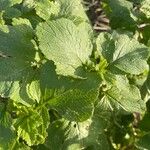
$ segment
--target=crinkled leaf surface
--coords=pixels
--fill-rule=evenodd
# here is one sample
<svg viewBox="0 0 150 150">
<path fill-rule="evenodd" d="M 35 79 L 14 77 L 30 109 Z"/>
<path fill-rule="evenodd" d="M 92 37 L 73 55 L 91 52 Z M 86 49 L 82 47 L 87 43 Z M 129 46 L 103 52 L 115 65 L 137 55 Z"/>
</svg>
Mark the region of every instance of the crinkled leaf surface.
<svg viewBox="0 0 150 150">
<path fill-rule="evenodd" d="M 46 139 L 47 135 L 47 130 L 49 126 L 50 122 L 49 110 L 45 107 L 42 107 L 39 112 L 41 113 L 39 113 L 41 117 L 42 115 L 42 122 L 43 124 L 41 126 L 39 131 L 41 131 L 41 132 L 44 138 L 45 137 Z"/>
<path fill-rule="evenodd" d="M 40 83 L 42 91 L 44 92 L 43 90 L 47 88 L 48 89 L 58 89 L 62 87 L 62 86 L 66 88 L 71 86 L 68 85 L 70 84 L 70 80 L 64 77 L 58 77 L 55 70 L 56 68 L 56 67 L 52 61 L 48 61 L 44 64 L 43 65 L 40 71 Z"/>
<path fill-rule="evenodd" d="M 31 61 L 34 60 L 35 51 L 34 46 L 34 45 L 31 41 L 33 34 L 31 31 L 32 31 L 28 25 L 27 25 L 23 23 L 23 24 L 13 26 L 1 26 L 0 35 L 0 59 L 1 69 L 0 79 L 3 80 L 12 80 L 10 81 L 16 80 L 22 75 L 21 73 L 23 72 L 31 66 Z"/>
<path fill-rule="evenodd" d="M 74 81 L 69 89 L 65 90 L 60 90 L 56 91 L 54 98 L 50 99 L 49 102 L 49 107 L 56 109 L 62 116 L 70 120 L 75 121 L 83 121 L 89 118 L 92 114 L 94 107 L 94 103 L 97 99 L 99 92 L 99 87 L 101 83 L 101 80 L 99 76 L 95 73 L 90 73 L 88 74 L 87 75 L 87 79 L 84 80 Z"/>
<path fill-rule="evenodd" d="M 75 120 L 82 121 L 87 119 L 92 115 L 94 103 L 97 98 L 99 92 L 98 91 L 99 87 L 101 83 L 101 79 L 99 75 L 95 72 L 91 73 L 84 73 L 86 74 L 85 79 L 80 79 L 70 80 L 67 78 L 63 77 L 59 77 L 57 76 L 55 71 L 55 67 L 52 63 L 48 61 L 43 67 L 41 71 L 41 77 L 40 79 L 42 92 L 45 100 L 49 105 L 50 108 L 56 109 L 59 113 L 60 114 L 70 120 Z"/>
<path fill-rule="evenodd" d="M 20 115 L 19 118 L 16 119 L 14 123 L 14 126 L 17 131 L 18 136 L 22 138 L 22 139 L 26 141 L 29 146 L 34 145 L 41 144 L 39 143 L 44 143 L 46 136 L 46 130 L 48 126 L 49 122 L 49 116 L 46 108 L 42 108 L 39 113 L 35 110 L 26 110 L 26 108 L 25 108 L 18 114 Z"/>
<path fill-rule="evenodd" d="M 40 78 L 42 91 L 45 101 L 47 101 L 48 99 L 49 107 L 54 109 L 58 111 L 60 115 L 61 115 L 70 120 L 75 120 L 82 121 L 87 119 L 92 115 L 94 103 L 99 93 L 98 90 L 101 83 L 101 79 L 97 73 L 87 73 L 84 80 L 79 79 L 73 80 L 69 80 L 68 78 L 62 77 L 58 77 L 55 71 L 55 67 L 52 62 L 47 62 L 43 67 L 41 73 L 41 80 Z"/>
<path fill-rule="evenodd" d="M 129 112 L 138 112 L 142 113 L 144 112 L 146 108 L 145 103 L 141 98 L 140 92 L 138 88 L 136 86 L 132 85 L 129 84 L 128 79 L 124 76 L 119 76 L 117 75 L 112 82 L 113 82 L 112 86 L 107 90 L 104 92 L 105 96 L 104 97 L 104 101 L 105 101 L 111 104 L 110 105 L 111 109 L 116 108 L 114 107 L 119 108 L 121 106 L 123 109 Z"/>
<path fill-rule="evenodd" d="M 97 150 L 102 149 L 105 144 L 105 150 L 109 150 L 109 146 L 108 143 L 104 130 L 106 126 L 106 120 L 103 119 L 101 115 L 101 112 L 97 111 L 92 118 L 89 119 L 83 122 L 77 123 L 79 122 L 70 122 L 64 119 L 58 120 L 51 124 L 48 130 L 48 137 L 45 146 L 50 149 L 57 150 L 65 149 L 70 150 L 80 150 L 84 148 L 89 148 Z"/>
<path fill-rule="evenodd" d="M 98 92 L 94 90 L 88 91 L 80 90 L 74 89 L 76 90 L 70 90 L 66 92 L 65 92 L 59 96 L 58 96 L 50 101 L 49 103 L 50 107 L 55 109 L 64 117 L 70 120 L 77 121 L 83 121 L 91 117 L 94 107 L 94 103 L 97 98 L 98 94 Z"/>
<path fill-rule="evenodd" d="M 150 70 L 147 77 L 147 79 L 144 83 L 141 89 L 141 94 L 142 98 L 146 101 L 148 101 L 150 97 L 150 83 L 149 85 L 150 81 Z"/>
<path fill-rule="evenodd" d="M 120 72 L 116 70 L 124 71 L 122 72 L 133 74 L 139 74 L 145 71 L 146 70 L 148 70 L 147 60 L 149 57 L 150 52 L 149 48 L 142 44 L 141 44 L 133 38 L 131 38 L 127 35 L 125 34 L 121 34 L 114 32 L 112 35 L 108 33 L 101 33 L 98 38 L 97 41 L 97 46 L 103 56 L 107 61 L 109 63 L 108 68 L 109 69 L 114 72 L 118 73 Z"/>
<path fill-rule="evenodd" d="M 83 1 L 81 0 L 56 0 L 60 6 L 60 10 L 58 15 L 61 16 L 72 19 L 81 18 L 81 20 L 87 21 L 88 19 L 86 15 L 85 11 L 81 3 Z"/>
<path fill-rule="evenodd" d="M 0 150 L 10 149 L 13 150 L 17 150 L 15 149 L 22 150 L 30 150 L 30 148 L 26 145 L 23 143 L 19 143 L 19 142 L 15 133 L 11 128 L 12 127 L 7 128 L 1 125 L 0 126 Z"/>
<path fill-rule="evenodd" d="M 82 68 L 83 64 L 85 64 L 92 52 L 92 45 L 90 40 L 88 36 L 85 38 L 85 36 L 82 37 L 80 31 L 75 24 L 71 21 L 70 20 L 61 18 L 56 20 L 50 21 L 45 22 L 47 23 L 41 23 L 37 28 L 37 34 L 40 45 L 41 50 L 45 56 L 47 58 L 54 61 L 56 66 L 56 70 L 58 74 L 66 76 L 71 76 L 75 77 L 79 76 L 77 73 L 81 66 Z M 86 34 L 88 35 L 88 33 L 84 33 Z"/>
<path fill-rule="evenodd" d="M 31 149 L 44 150 L 48 149 L 53 150 L 110 150 L 111 145 L 120 149 L 124 149 L 124 139 L 127 146 L 133 136 L 141 131 L 134 130 L 135 122 L 131 123 L 134 119 L 133 115 L 141 114 L 145 112 L 145 101 L 141 100 L 141 95 L 144 100 L 149 101 L 149 78 L 147 61 L 149 57 L 149 49 L 135 40 L 127 33 L 101 33 L 97 40 L 97 45 L 98 55 L 96 49 L 94 36 L 91 25 L 87 23 L 88 21 L 86 14 L 82 5 L 82 0 L 0 0 L 0 23 L 6 25 L 0 25 L 0 149 L 25 150 Z M 119 28 L 133 30 L 137 29 L 136 18 L 132 13 L 133 7 L 133 0 L 104 0 L 107 4 L 106 11 L 109 15 L 111 28 Z M 146 114 L 139 128 L 145 135 L 138 141 L 137 146 L 149 149 L 149 133 L 148 118 Z M 142 5 L 134 5 L 134 10 L 143 12 L 148 19 L 149 17 L 149 8 L 143 3 L 149 1 L 143 0 Z M 149 35 L 144 33 L 149 30 L 148 26 L 140 33 L 145 37 L 140 42 L 148 43 Z M 139 78 L 145 74 L 144 80 L 138 84 L 131 80 L 133 76 Z M 125 117 L 122 124 L 122 114 L 129 114 L 130 117 Z M 122 134 L 122 130 L 126 135 L 130 134 L 128 140 L 125 135 L 117 135 Z M 114 141 L 114 136 L 117 136 L 119 144 Z M 2 125 L 8 126 L 12 126 L 8 129 Z M 142 89 L 146 88 L 144 95 Z M 140 93 L 138 88 L 142 88 Z M 130 80 L 128 82 L 127 76 Z M 99 108 L 97 110 L 97 103 Z"/>
<path fill-rule="evenodd" d="M 59 7 L 58 3 L 53 1 L 47 0 L 39 0 L 35 2 L 32 2 L 35 4 L 35 8 L 37 15 L 38 15 L 45 20 L 48 20 L 51 16 L 52 15 L 57 15 L 59 11 Z"/>
<path fill-rule="evenodd" d="M 140 10 L 149 20 L 150 16 L 150 1 L 148 0 L 143 0 L 141 4 Z"/>
</svg>

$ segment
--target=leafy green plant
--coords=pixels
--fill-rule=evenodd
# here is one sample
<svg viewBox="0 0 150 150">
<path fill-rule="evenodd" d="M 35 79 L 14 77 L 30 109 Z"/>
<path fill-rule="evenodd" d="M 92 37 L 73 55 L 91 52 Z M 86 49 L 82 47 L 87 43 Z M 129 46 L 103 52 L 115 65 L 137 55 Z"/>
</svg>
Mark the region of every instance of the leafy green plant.
<svg viewBox="0 0 150 150">
<path fill-rule="evenodd" d="M 149 58 L 150 54 L 149 43 L 149 36 L 144 37 L 144 31 L 142 31 L 143 38 L 140 38 L 139 22 L 149 21 L 148 1 L 143 1 L 137 4 L 133 1 L 121 0 L 106 0 L 103 4 L 104 9 L 110 19 L 110 25 L 112 30 L 108 32 L 103 32 L 98 35 L 94 32 L 80 0 L 4 0 L 0 0 L 0 150 L 26 150 L 30 149 L 41 150 L 92 150 L 131 149 L 149 149 L 150 130 L 148 125 L 150 118 L 149 111 L 150 87 Z M 132 9 L 134 5 L 141 9 Z"/>
</svg>

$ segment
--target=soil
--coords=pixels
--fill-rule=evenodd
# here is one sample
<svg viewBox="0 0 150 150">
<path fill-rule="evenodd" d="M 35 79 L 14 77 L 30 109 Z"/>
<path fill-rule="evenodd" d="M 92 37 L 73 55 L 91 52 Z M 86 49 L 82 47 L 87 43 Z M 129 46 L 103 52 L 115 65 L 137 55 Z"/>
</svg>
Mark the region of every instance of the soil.
<svg viewBox="0 0 150 150">
<path fill-rule="evenodd" d="M 110 29 L 109 25 L 109 21 L 106 16 L 103 10 L 102 9 L 102 4 L 100 0 L 84 0 L 84 4 L 87 9 L 87 14 L 90 20 L 92 25 L 93 25 L 93 29 L 98 32 L 102 31 L 106 31 Z"/>
</svg>

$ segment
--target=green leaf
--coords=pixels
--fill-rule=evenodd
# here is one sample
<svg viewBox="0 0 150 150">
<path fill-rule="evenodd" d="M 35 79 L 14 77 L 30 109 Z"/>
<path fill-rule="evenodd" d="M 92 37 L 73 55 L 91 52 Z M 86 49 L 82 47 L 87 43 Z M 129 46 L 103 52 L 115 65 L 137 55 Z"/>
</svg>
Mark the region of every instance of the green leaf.
<svg viewBox="0 0 150 150">
<path fill-rule="evenodd" d="M 24 78 L 20 81 L 16 81 L 10 86 L 11 90 L 9 92 L 9 98 L 13 100 L 14 102 L 23 104 L 24 105 L 30 107 L 37 101 L 38 102 L 40 101 L 39 97 L 37 97 L 38 95 L 34 93 L 34 94 L 32 93 L 36 91 L 32 91 L 31 93 L 30 88 L 30 84 L 33 85 L 31 82 L 31 80 L 32 80 L 34 76 L 37 72 L 36 72 L 32 70 L 30 71 L 31 70 L 27 70 L 29 71 L 27 75 L 26 74 L 26 77 L 24 73 Z M 34 88 L 34 90 L 38 90 L 36 89 Z"/>
<path fill-rule="evenodd" d="M 92 52 L 92 44 L 86 31 L 83 32 L 83 34 L 87 35 L 85 39 L 85 36 L 82 37 L 80 31 L 75 25 L 73 22 L 67 19 L 62 18 L 54 21 L 48 21 L 44 23 L 41 23 L 37 28 L 37 34 L 40 45 L 41 50 L 45 56 L 47 58 L 54 61 L 56 66 L 56 72 L 61 75 L 68 76 L 76 77 L 81 76 L 78 73 L 80 69 L 88 60 Z"/>
<path fill-rule="evenodd" d="M 146 150 L 149 150 L 150 148 L 150 143 L 149 145 L 150 137 L 150 133 L 149 133 L 145 135 L 141 138 L 140 139 L 137 143 L 138 144 L 136 144 L 138 148 Z"/>
<path fill-rule="evenodd" d="M 126 0 L 104 0 L 104 3 L 105 1 L 107 5 L 104 6 L 104 10 L 105 10 L 110 20 L 110 25 L 113 29 L 120 28 L 126 28 L 130 30 L 130 29 L 134 29 L 136 26 L 136 22 L 137 18 L 134 15 L 132 11 L 133 11 L 133 3 L 130 2 Z"/>
<path fill-rule="evenodd" d="M 58 2 L 50 0 L 24 0 L 22 6 L 23 12 L 28 13 L 28 12 L 32 12 L 33 13 L 32 11 L 34 10 L 39 17 L 45 20 L 47 20 L 51 18 L 53 16 L 57 16 L 59 11 L 60 7 L 58 3 Z M 29 16 L 31 14 L 28 14 L 28 18 Z M 35 20 L 35 15 L 34 18 Z"/>
<path fill-rule="evenodd" d="M 33 80 L 28 86 L 28 91 L 30 98 L 38 102 L 39 103 L 41 99 L 42 95 L 40 87 L 40 81 L 38 80 Z"/>
<path fill-rule="evenodd" d="M 23 108 L 21 112 L 20 110 L 19 116 L 20 117 L 16 119 L 14 123 L 14 126 L 17 131 L 18 137 L 19 137 L 26 141 L 29 146 L 34 145 L 36 145 L 44 143 L 46 136 L 46 130 L 48 126 L 49 119 L 47 110 L 44 107 L 41 111 L 40 109 L 40 113 L 37 113 L 36 110 L 34 110 Z"/>
<path fill-rule="evenodd" d="M 143 131 L 150 132 L 150 125 L 149 127 L 150 121 L 150 113 L 146 113 L 143 118 L 139 123 L 138 127 Z"/>
<path fill-rule="evenodd" d="M 9 149 L 13 150 L 17 150 L 15 149 L 20 150 L 31 150 L 31 148 L 25 144 L 20 142 L 17 140 L 15 140 L 12 144 Z"/>
<path fill-rule="evenodd" d="M 58 90 L 55 95 L 54 98 L 50 99 L 49 102 L 48 101 L 50 107 L 56 109 L 61 115 L 69 120 L 74 121 L 83 121 L 91 117 L 94 107 L 94 103 L 97 99 L 99 92 L 99 87 L 101 83 L 101 80 L 99 76 L 95 73 L 90 73 L 88 74 L 87 75 L 87 79 L 84 80 L 74 81 L 71 88 L 67 90 Z"/>
<path fill-rule="evenodd" d="M 40 137 L 38 137 L 36 142 L 40 144 L 44 143 L 46 138 L 47 138 L 48 135 L 47 130 L 49 126 L 50 122 L 49 108 L 48 110 L 45 106 L 41 106 L 43 107 L 40 107 L 37 109 L 40 116 L 41 116 L 42 120 L 42 124 L 39 126 L 38 131 L 39 135 L 38 136 Z M 41 141 L 38 140 L 42 139 L 41 140 Z"/>
<path fill-rule="evenodd" d="M 150 17 L 150 1 L 148 0 L 143 0 L 141 3 L 140 11 L 145 15 L 148 20 Z"/>
<path fill-rule="evenodd" d="M 45 146 L 50 149 L 57 150 L 65 149 L 70 150 L 78 150 L 92 148 L 90 149 L 96 150 L 103 149 L 104 144 L 105 146 L 105 150 L 109 150 L 109 145 L 106 136 L 104 132 L 104 125 L 106 125 L 104 120 L 101 118 L 100 113 L 98 116 L 98 114 L 93 117 L 81 123 L 75 122 L 70 122 L 66 120 L 63 119 L 55 121 L 53 124 L 51 124 L 48 130 L 48 136 Z"/>
<path fill-rule="evenodd" d="M 42 18 L 42 19 L 47 20 L 51 18 L 58 18 L 62 17 L 67 18 L 71 20 L 72 20 L 77 23 L 78 22 L 88 21 L 88 19 L 84 9 L 81 3 L 81 0 L 75 0 L 77 1 L 71 0 L 58 0 L 54 1 L 46 0 L 35 0 L 37 1 L 31 0 L 24 0 L 23 3 L 23 11 L 25 12 L 29 12 L 35 9 L 37 15 Z"/>
<path fill-rule="evenodd" d="M 47 129 L 49 126 L 50 122 L 50 118 L 48 109 L 46 107 L 42 107 L 40 110 L 40 114 L 42 117 L 43 123 L 41 127 L 42 133 L 43 136 L 46 137 L 47 137 Z"/>
<path fill-rule="evenodd" d="M 26 32 L 27 35 L 23 35 L 26 37 L 29 36 L 27 37 L 32 39 L 33 37 L 33 29 L 31 24 L 29 20 L 24 18 L 13 18 L 12 21 L 12 25 L 15 26 L 25 26 L 21 28 L 23 28 L 22 31 L 23 29 L 25 33 Z"/>
<path fill-rule="evenodd" d="M 113 32 L 113 34 L 106 33 L 102 33 L 98 36 L 97 43 L 97 47 L 100 52 L 107 61 L 109 64 L 107 68 L 113 72 L 116 73 L 120 73 L 120 71 L 126 73 L 134 74 L 138 74 L 142 73 L 146 70 L 148 70 L 147 59 L 149 58 L 150 52 L 149 48 L 142 44 L 141 44 L 133 38 L 132 38 L 126 34 L 124 34 Z"/>
<path fill-rule="evenodd" d="M 30 148 L 22 142 L 22 143 L 18 141 L 18 139 L 15 133 L 11 128 L 12 127 L 7 128 L 1 125 L 0 126 L 0 150 L 10 149 L 13 150 L 17 150 L 15 149 L 20 150 L 30 150 Z"/>
<path fill-rule="evenodd" d="M 52 62 L 48 61 L 48 62 L 44 64 L 41 70 L 41 77 L 40 79 L 41 83 L 41 87 L 44 99 L 44 103 L 48 104 L 49 107 L 55 109 L 62 115 L 68 119 L 73 120 L 78 120 L 80 121 L 85 120 L 91 116 L 93 109 L 93 105 L 98 95 L 98 90 L 101 83 L 101 79 L 99 75 L 95 72 L 91 73 L 83 73 L 86 74 L 86 75 L 84 80 L 79 79 L 73 80 L 70 79 L 65 77 L 59 77 L 57 76 L 55 71 L 55 67 Z"/>
<path fill-rule="evenodd" d="M 40 71 L 40 83 L 42 95 L 42 97 L 45 101 L 53 97 L 55 92 L 55 90 L 60 89 L 67 89 L 73 86 L 72 80 L 71 82 L 70 79 L 69 79 L 65 77 L 58 77 L 55 71 L 56 67 L 54 65 L 52 61 L 47 61 L 42 67 Z"/>
<path fill-rule="evenodd" d="M 6 149 L 10 148 L 9 147 L 9 145 L 12 141 L 12 139 L 13 141 L 15 137 L 13 131 L 11 129 L 7 128 L 4 127 L 0 125 L 0 148 L 1 150 Z"/>
<path fill-rule="evenodd" d="M 6 81 L 11 79 L 11 81 L 12 81 L 18 78 L 23 75 L 21 73 L 25 71 L 26 69 L 30 68 L 31 64 L 31 63 L 34 59 L 35 52 L 34 45 L 31 41 L 33 34 L 32 30 L 27 24 L 23 22 L 21 23 L 12 27 L 13 26 L 1 26 L 0 31 L 0 60 L 1 64 L 0 66 L 1 70 L 0 75 L 0 79 Z"/>
<path fill-rule="evenodd" d="M 81 121 L 88 119 L 92 114 L 94 106 L 94 103 L 97 97 L 97 92 L 93 90 L 89 91 L 88 92 L 83 90 L 84 91 L 78 90 L 70 90 L 61 95 L 55 98 L 49 102 L 50 107 L 55 109 L 64 117 L 70 120 L 74 120 Z"/>
<path fill-rule="evenodd" d="M 48 0 L 39 0 L 37 1 L 36 1 L 35 5 L 35 9 L 38 16 L 39 16 L 45 20 L 48 20 L 52 15 L 56 15 L 54 16 L 58 15 L 59 9 L 59 4 L 56 2 L 55 2 Z"/>
<path fill-rule="evenodd" d="M 145 102 L 141 99 L 140 91 L 139 90 L 136 86 L 132 85 L 129 84 L 128 79 L 124 76 L 122 76 L 116 75 L 112 81 L 113 84 L 105 91 L 104 92 L 104 98 L 100 101 L 104 101 L 106 103 L 111 104 L 109 105 L 111 109 L 122 107 L 125 110 L 129 112 L 137 112 L 141 113 L 145 112 L 146 108 Z"/>
<path fill-rule="evenodd" d="M 29 12 L 33 10 L 37 1 L 31 0 L 24 0 L 22 3 L 22 11 L 25 12 Z"/>
<path fill-rule="evenodd" d="M 37 150 L 50 150 L 43 144 L 41 144 L 35 147 L 33 147 Z"/>
<path fill-rule="evenodd" d="M 30 23 L 27 19 L 14 19 L 13 22 L 13 26 L 1 26 L 0 35 L 0 86 L 0 95 L 3 97 L 10 97 L 12 98 L 16 96 L 15 93 L 16 91 L 20 96 L 20 92 L 22 93 L 20 89 L 22 88 L 23 90 L 26 89 L 25 84 L 26 86 L 29 77 L 31 77 L 30 73 L 32 72 L 34 74 L 33 68 L 32 68 L 34 60 L 36 50 L 34 41 L 32 41 L 33 35 L 33 30 Z M 14 100 L 18 101 L 20 98 Z"/>
<path fill-rule="evenodd" d="M 79 18 L 84 21 L 87 21 L 88 19 L 84 9 L 81 3 L 83 1 L 81 0 L 56 0 L 60 6 L 60 10 L 58 16 L 60 16 L 68 18 L 72 20 L 73 18 L 73 20 Z"/>
<path fill-rule="evenodd" d="M 3 16 L 6 20 L 7 19 L 17 18 L 21 16 L 21 11 L 13 7 L 9 7 L 11 8 L 6 9 Z"/>
<path fill-rule="evenodd" d="M 4 125 L 2 126 L 6 127 L 10 126 L 11 122 L 11 118 L 9 112 L 7 110 L 7 103 L 8 99 L 4 99 L 0 98 L 0 125 Z"/>
<path fill-rule="evenodd" d="M 21 0 L 0 0 L 0 11 L 5 10 L 7 8 L 12 6 L 16 4 L 19 4 L 23 1 Z"/>
</svg>

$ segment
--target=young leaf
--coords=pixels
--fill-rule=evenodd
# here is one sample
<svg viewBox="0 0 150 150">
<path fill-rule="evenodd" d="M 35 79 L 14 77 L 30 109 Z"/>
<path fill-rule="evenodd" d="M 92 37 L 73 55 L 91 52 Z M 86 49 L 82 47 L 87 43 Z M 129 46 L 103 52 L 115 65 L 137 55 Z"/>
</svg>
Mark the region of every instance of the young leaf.
<svg viewBox="0 0 150 150">
<path fill-rule="evenodd" d="M 41 99 L 42 95 L 40 87 L 40 81 L 39 80 L 35 80 L 33 81 L 28 85 L 28 89 L 29 97 L 34 100 L 38 102 L 36 103 L 39 103 Z"/>
<path fill-rule="evenodd" d="M 21 113 L 21 110 L 18 118 L 14 121 L 14 126 L 17 131 L 18 137 L 19 137 L 26 141 L 29 146 L 34 145 L 36 145 L 44 143 L 46 136 L 46 132 L 47 123 L 43 120 L 49 121 L 46 114 L 44 117 L 45 113 L 43 115 L 44 108 L 41 112 L 41 114 L 37 113 L 37 112 L 30 109 L 26 110 L 26 108 L 24 108 Z M 44 124 L 45 122 L 46 124 Z"/>
</svg>

